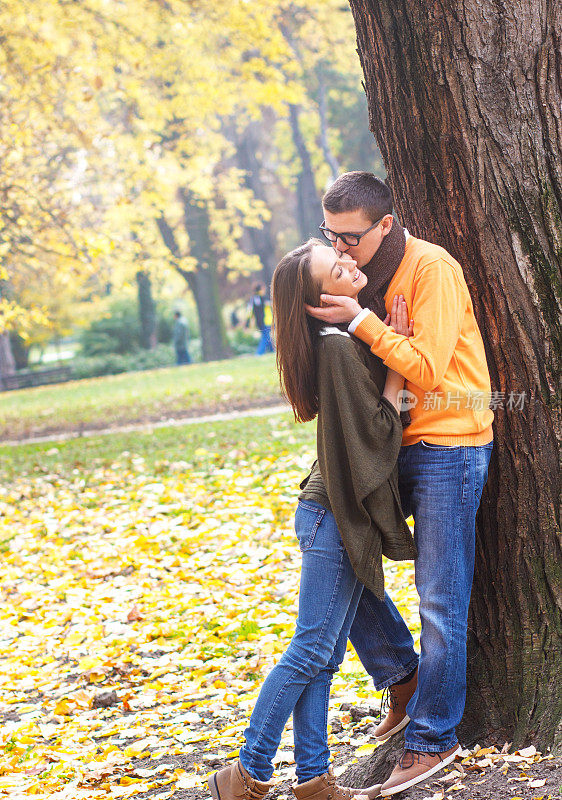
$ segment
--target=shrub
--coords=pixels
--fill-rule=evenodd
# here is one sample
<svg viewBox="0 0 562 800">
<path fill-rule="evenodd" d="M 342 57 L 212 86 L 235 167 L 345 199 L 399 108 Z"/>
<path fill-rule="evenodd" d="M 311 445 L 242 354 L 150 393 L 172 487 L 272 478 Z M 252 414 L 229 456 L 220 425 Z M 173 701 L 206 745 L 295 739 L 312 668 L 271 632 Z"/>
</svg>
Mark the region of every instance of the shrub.
<svg viewBox="0 0 562 800">
<path fill-rule="evenodd" d="M 172 347 L 168 345 L 160 345 L 152 350 L 141 350 L 132 354 L 104 353 L 106 354 L 90 357 L 76 357 L 70 363 L 73 379 L 90 378 L 122 373 L 170 366 L 175 363 L 175 353 Z"/>
<path fill-rule="evenodd" d="M 228 331 L 227 335 L 231 348 L 236 355 L 255 354 L 259 340 L 259 336 L 254 329 L 236 328 L 236 329 Z"/>
<path fill-rule="evenodd" d="M 157 336 L 158 342 L 167 344 L 172 342 L 174 318 L 170 313 L 163 313 L 158 317 L 157 324 Z"/>
<path fill-rule="evenodd" d="M 134 300 L 119 299 L 112 302 L 106 315 L 91 322 L 88 328 L 83 331 L 80 338 L 82 355 L 87 357 L 96 356 L 104 356 L 108 354 L 129 354 L 144 350 L 141 346 L 141 330 L 138 312 L 138 303 Z M 171 344 L 174 324 L 173 310 L 162 304 L 158 304 L 157 311 L 156 333 L 158 343 Z M 192 334 L 198 328 L 190 320 L 189 329 Z"/>
<path fill-rule="evenodd" d="M 80 338 L 83 356 L 104 356 L 108 354 L 124 354 L 136 352 L 140 347 L 140 326 L 137 303 L 126 300 L 117 300 L 112 303 L 106 316 L 91 322 L 89 327 L 83 331 Z"/>
</svg>

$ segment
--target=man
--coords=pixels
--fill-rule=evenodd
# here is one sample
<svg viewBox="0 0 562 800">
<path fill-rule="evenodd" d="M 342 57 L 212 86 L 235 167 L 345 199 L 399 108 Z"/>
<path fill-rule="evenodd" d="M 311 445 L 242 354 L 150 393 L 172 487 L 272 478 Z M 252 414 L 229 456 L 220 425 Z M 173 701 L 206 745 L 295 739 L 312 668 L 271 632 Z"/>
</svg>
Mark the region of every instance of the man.
<svg viewBox="0 0 562 800">
<path fill-rule="evenodd" d="M 179 311 L 175 311 L 174 316 L 173 337 L 173 341 L 176 353 L 176 360 L 178 365 L 189 364 L 191 360 L 188 349 L 188 328 L 187 323 Z"/>
<path fill-rule="evenodd" d="M 261 355 L 267 352 L 273 352 L 273 348 L 271 340 L 271 307 L 265 295 L 265 287 L 261 282 L 254 285 L 254 293 L 250 301 L 249 310 L 254 317 L 256 325 L 259 330 L 261 335 L 255 355 Z M 249 324 L 250 319 L 249 317 L 247 325 Z"/>
<path fill-rule="evenodd" d="M 398 465 L 401 502 L 406 516 L 413 515 L 418 556 L 414 570 L 422 624 L 419 664 L 410 632 L 387 594 L 383 603 L 365 589 L 349 637 L 378 690 L 388 688 L 391 709 L 374 733 L 382 741 L 405 727 L 405 751 L 380 793 L 387 797 L 425 780 L 453 760 L 460 749 L 455 730 L 463 714 L 466 692 L 466 647 L 467 617 L 474 567 L 475 517 L 486 478 L 493 442 L 489 375 L 482 341 L 461 266 L 445 249 L 411 236 L 392 216 L 392 194 L 387 186 L 370 173 L 354 172 L 341 175 L 323 197 L 325 219 L 320 229 L 338 252 L 350 255 L 370 279 L 357 299 L 322 295 L 326 307 L 308 310 L 315 316 L 330 323 L 350 323 L 348 331 L 364 341 L 385 364 L 406 377 L 405 392 L 411 422 L 404 430 Z M 392 307 L 396 310 L 402 297 L 413 320 L 413 336 L 398 335 L 388 324 Z"/>
</svg>

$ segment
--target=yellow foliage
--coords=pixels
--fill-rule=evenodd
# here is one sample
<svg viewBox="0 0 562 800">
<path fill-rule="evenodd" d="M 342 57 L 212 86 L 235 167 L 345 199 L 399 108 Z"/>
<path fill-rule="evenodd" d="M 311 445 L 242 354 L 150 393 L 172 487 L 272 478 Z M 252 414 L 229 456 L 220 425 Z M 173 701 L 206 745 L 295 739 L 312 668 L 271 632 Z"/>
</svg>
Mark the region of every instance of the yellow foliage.
<svg viewBox="0 0 562 800">
<path fill-rule="evenodd" d="M 0 132 L 0 200 L 0 279 L 8 283 L 0 316 L 0 329 L 33 327 L 38 338 L 50 327 L 65 333 L 75 301 L 102 291 L 108 282 L 117 287 L 128 283 L 139 266 L 155 275 L 177 265 L 189 271 L 197 268 L 183 223 L 183 210 L 177 192 L 186 187 L 206 205 L 215 260 L 226 272 L 258 268 L 258 261 L 242 254 L 240 243 L 243 227 L 260 227 L 271 213 L 246 185 L 244 172 L 233 167 L 236 137 L 250 121 L 269 115 L 273 128 L 282 127 L 290 102 L 304 107 L 305 131 L 321 181 L 324 177 L 321 152 L 316 143 L 319 131 L 316 93 L 318 76 L 339 70 L 359 86 L 359 66 L 355 55 L 352 17 L 338 0 L 288 2 L 267 0 L 209 0 L 156 2 L 149 0 L 66 2 L 62 0 L 6 0 L 0 6 L 0 26 L 4 33 L 0 57 L 3 102 Z M 288 183 L 297 169 L 290 141 L 276 130 L 275 139 L 284 148 Z M 177 252 L 169 252 L 155 223 L 164 216 L 176 237 Z"/>
<path fill-rule="evenodd" d="M 171 758 L 199 751 L 236 758 L 249 711 L 265 674 L 286 646 L 294 630 L 300 557 L 292 526 L 299 481 L 313 454 L 286 454 L 269 459 L 240 458 L 235 453 L 223 469 L 196 471 L 184 462 L 157 474 L 129 452 L 109 466 L 93 466 L 87 474 L 24 476 L 0 487 L 1 605 L 5 632 L 2 665 L 3 701 L 20 719 L 0 730 L 4 753 L 0 763 L 0 792 L 53 795 L 75 781 L 76 797 L 121 796 L 121 790 L 171 783 L 178 789 L 202 785 L 208 765 L 193 766 L 188 774 L 174 768 Z M 356 700 L 368 680 L 351 650 L 334 682 L 333 710 L 344 700 Z M 401 562 L 388 564 L 388 585 L 393 596 L 400 588 L 411 607 L 416 603 L 412 565 Z M 95 708 L 94 698 L 114 691 L 108 707 Z M 284 763 L 292 761 L 286 732 L 282 743 Z M 149 755 L 159 761 L 156 767 L 138 763 Z"/>
</svg>

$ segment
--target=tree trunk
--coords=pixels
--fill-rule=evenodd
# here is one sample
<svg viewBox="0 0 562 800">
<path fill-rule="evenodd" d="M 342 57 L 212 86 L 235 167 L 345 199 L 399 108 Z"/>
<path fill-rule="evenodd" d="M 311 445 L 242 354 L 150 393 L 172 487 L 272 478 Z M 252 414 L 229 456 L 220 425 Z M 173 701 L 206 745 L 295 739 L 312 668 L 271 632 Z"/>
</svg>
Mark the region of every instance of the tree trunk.
<svg viewBox="0 0 562 800">
<path fill-rule="evenodd" d="M 321 201 L 317 191 L 309 152 L 300 128 L 299 119 L 299 108 L 293 104 L 289 106 L 291 128 L 294 144 L 301 162 L 301 169 L 298 176 L 297 187 L 297 221 L 301 235 L 303 239 L 319 235 L 318 227 L 322 221 L 323 215 Z"/>
<path fill-rule="evenodd" d="M 218 288 L 217 269 L 215 257 L 213 253 L 209 232 L 209 222 L 206 208 L 195 201 L 188 190 L 179 192 L 184 206 L 184 223 L 190 238 L 191 255 L 198 260 L 197 270 L 186 270 L 176 263 L 176 269 L 187 282 L 196 302 L 202 345 L 202 361 L 208 361 L 228 358 L 231 354 L 227 341 Z M 173 230 L 163 216 L 156 221 L 164 242 L 174 257 L 179 261 L 181 254 Z"/>
<path fill-rule="evenodd" d="M 331 148 L 329 141 L 329 128 L 327 116 L 327 90 L 323 65 L 319 64 L 316 71 L 318 83 L 318 108 L 320 124 L 320 143 L 325 159 L 331 170 L 330 184 L 334 182 L 340 173 L 340 166 Z"/>
<path fill-rule="evenodd" d="M 268 199 L 261 176 L 262 165 L 258 156 L 262 126 L 257 122 L 251 122 L 237 141 L 237 158 L 240 168 L 246 172 L 245 183 L 252 191 L 256 198 L 268 204 Z M 247 227 L 246 230 L 252 245 L 253 250 L 259 257 L 263 267 L 262 273 L 264 281 L 269 287 L 277 263 L 275 241 L 271 220 L 264 220 L 261 228 Z"/>
<path fill-rule="evenodd" d="M 208 267 L 191 272 L 179 271 L 187 281 L 195 299 L 202 343 L 202 361 L 210 361 L 224 359 L 232 355 L 227 343 L 224 324 L 221 311 L 216 270 Z"/>
<path fill-rule="evenodd" d="M 9 333 L 0 333 L 0 389 L 4 389 L 4 384 L 3 379 L 8 376 L 14 374 L 16 370 L 15 361 L 12 352 Z"/>
<path fill-rule="evenodd" d="M 468 693 L 466 711 L 459 734 L 464 745 L 479 740 L 534 744 L 542 750 L 562 744 L 562 617 L 560 522 L 560 472 L 562 324 L 562 113 L 562 0 L 498 2 L 494 0 L 465 0 L 461 3 L 412 0 L 349 0 L 356 23 L 372 129 L 384 157 L 400 218 L 412 233 L 445 246 L 463 265 L 486 347 L 493 391 L 506 393 L 492 398 L 505 406 L 496 408 L 494 429 L 496 444 L 477 522 L 477 561 L 469 622 Z"/>
<path fill-rule="evenodd" d="M 141 346 L 145 349 L 153 349 L 157 343 L 157 322 L 156 305 L 153 298 L 150 276 L 144 270 L 139 270 L 136 274 L 138 293 L 139 314 L 141 333 L 140 331 Z"/>
<path fill-rule="evenodd" d="M 25 369 L 29 368 L 29 362 L 30 348 L 25 339 L 16 332 L 12 331 L 9 336 L 11 349 L 16 370 Z"/>
<path fill-rule="evenodd" d="M 184 226 L 189 236 L 191 255 L 198 261 L 198 269 L 184 275 L 194 295 L 198 313 L 202 343 L 202 361 L 225 359 L 231 355 L 227 341 L 218 288 L 217 261 L 210 235 L 210 225 L 207 207 L 187 190 L 181 190 L 180 194 L 184 211 Z"/>
</svg>

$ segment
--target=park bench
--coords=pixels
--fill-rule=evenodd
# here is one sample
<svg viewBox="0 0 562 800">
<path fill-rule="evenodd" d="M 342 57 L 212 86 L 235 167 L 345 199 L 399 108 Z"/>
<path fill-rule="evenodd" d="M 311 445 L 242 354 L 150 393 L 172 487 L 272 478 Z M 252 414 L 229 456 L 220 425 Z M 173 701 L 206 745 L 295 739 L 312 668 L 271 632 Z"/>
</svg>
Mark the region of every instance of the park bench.
<svg viewBox="0 0 562 800">
<path fill-rule="evenodd" d="M 13 390 L 38 386 L 46 384 L 50 384 L 64 382 L 71 378 L 71 368 L 66 366 L 36 370 L 27 370 L 0 377 L 0 390 Z"/>
</svg>

